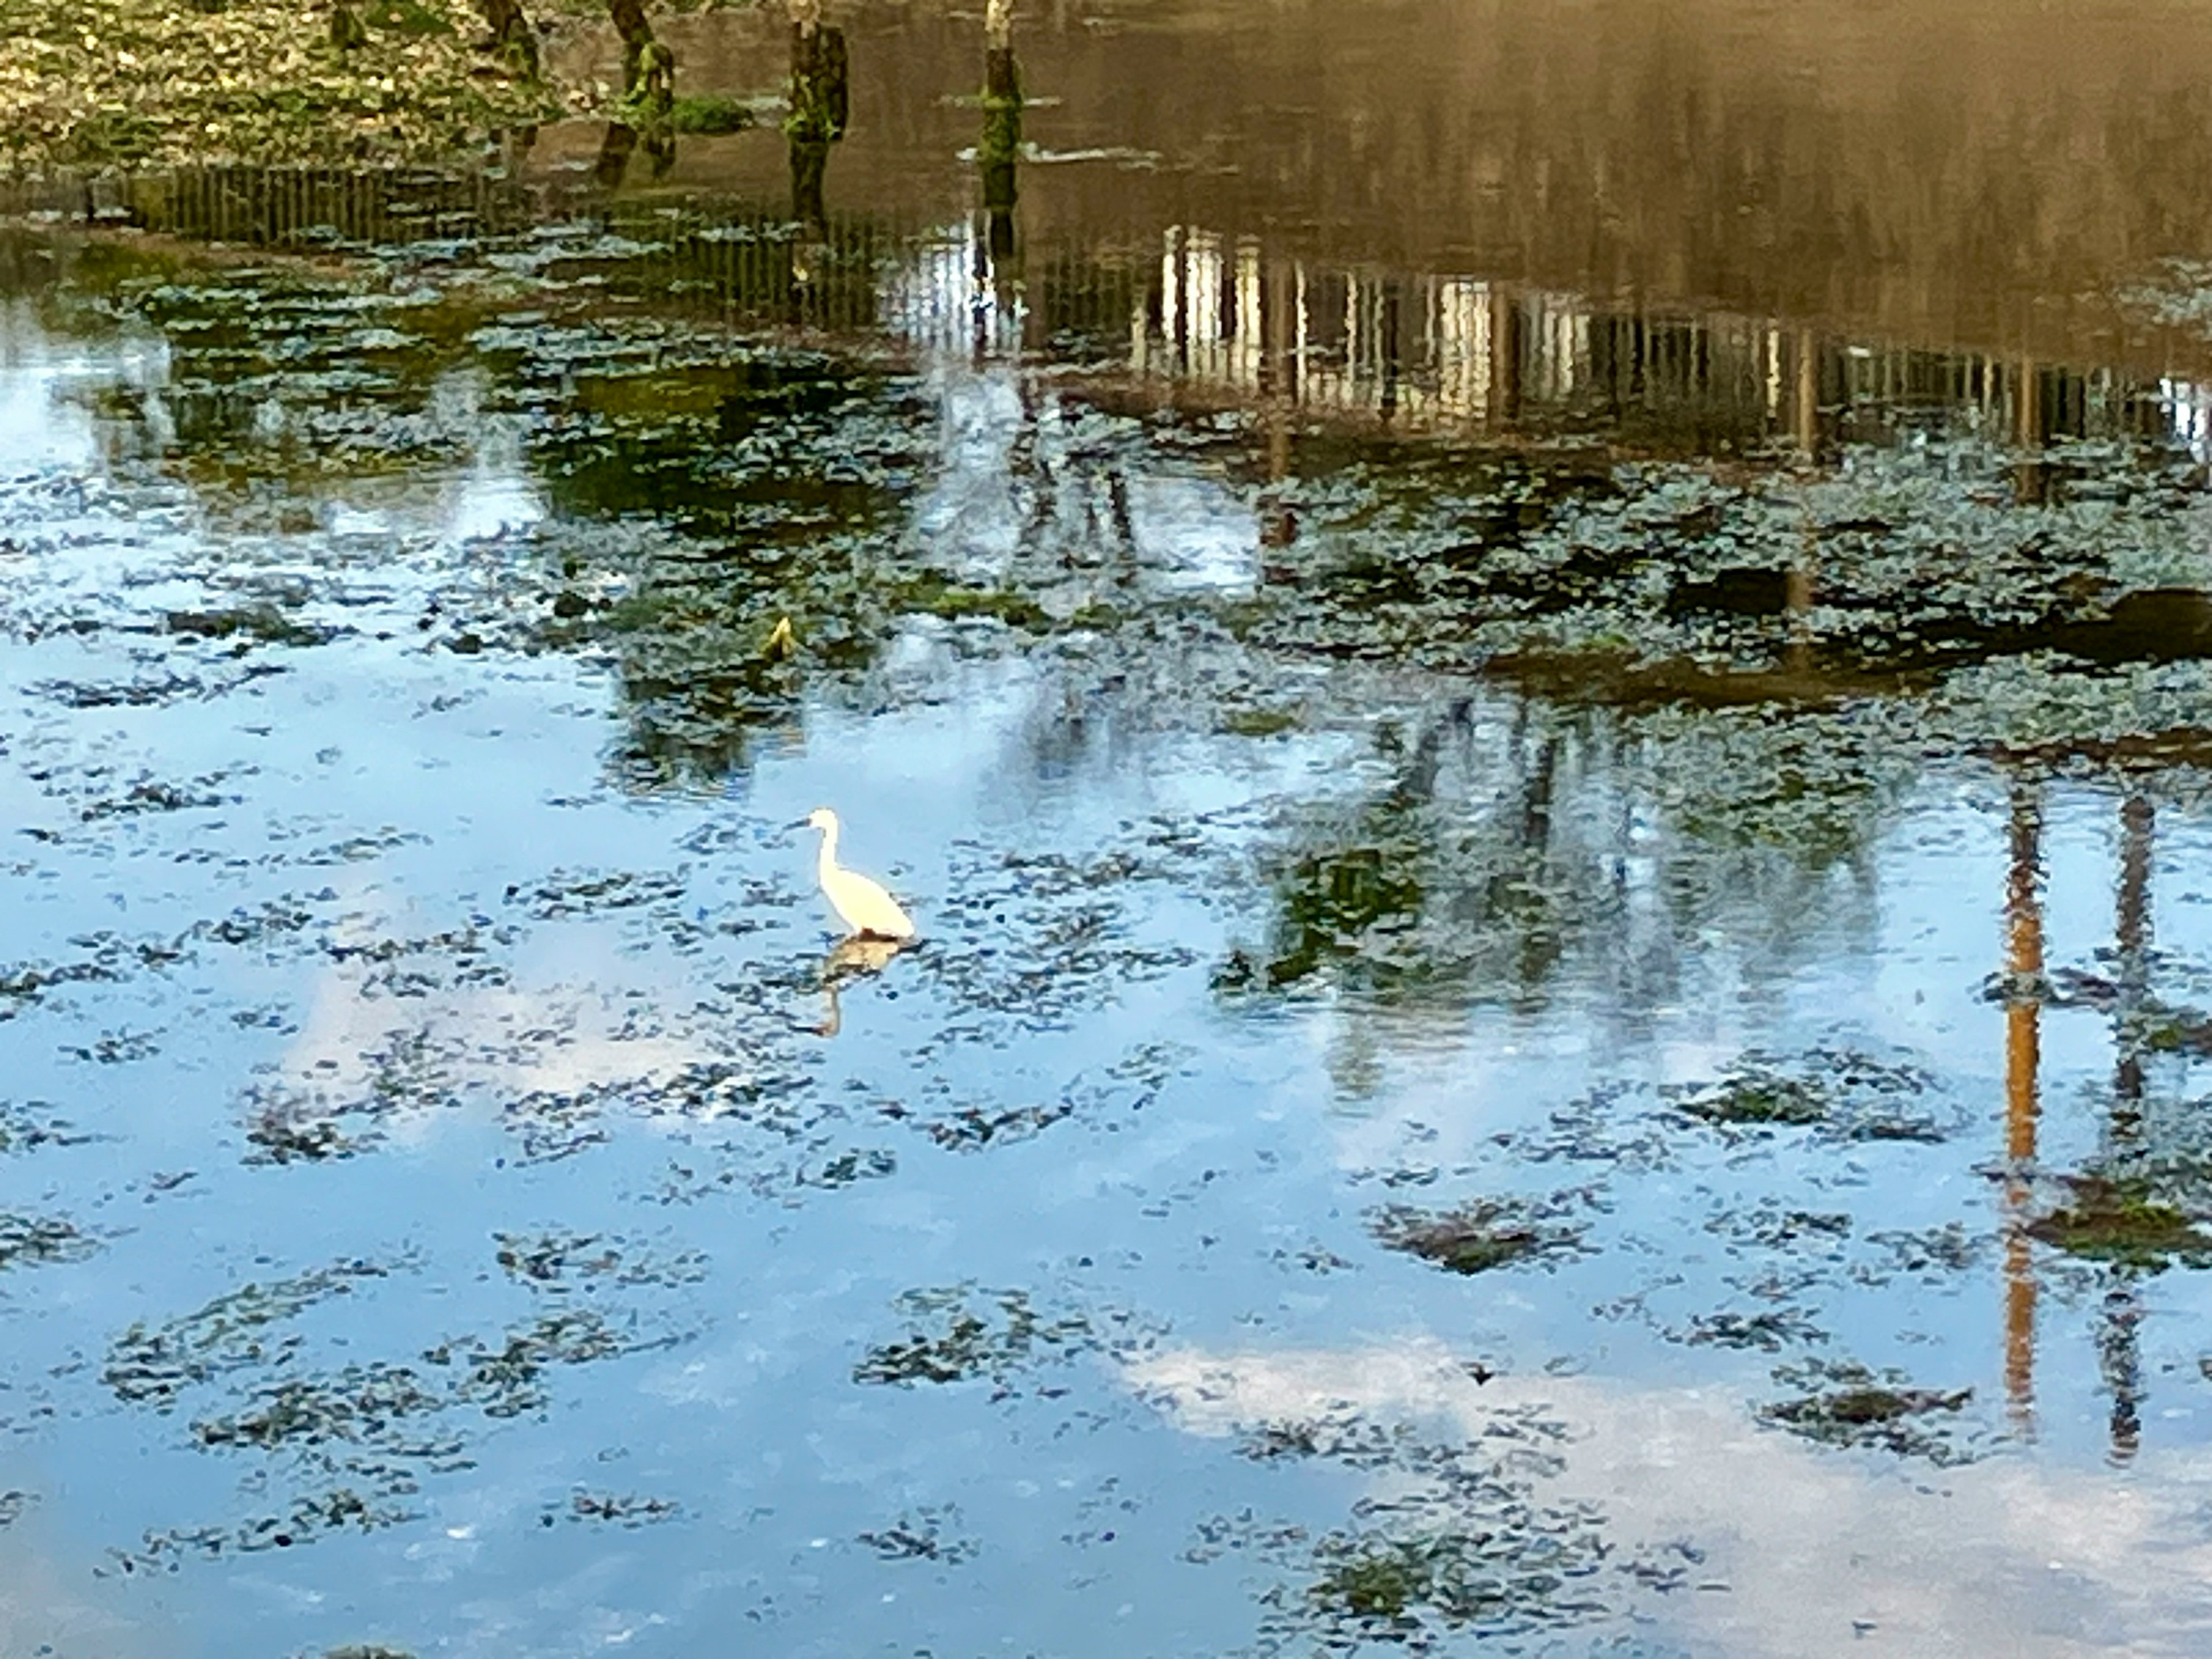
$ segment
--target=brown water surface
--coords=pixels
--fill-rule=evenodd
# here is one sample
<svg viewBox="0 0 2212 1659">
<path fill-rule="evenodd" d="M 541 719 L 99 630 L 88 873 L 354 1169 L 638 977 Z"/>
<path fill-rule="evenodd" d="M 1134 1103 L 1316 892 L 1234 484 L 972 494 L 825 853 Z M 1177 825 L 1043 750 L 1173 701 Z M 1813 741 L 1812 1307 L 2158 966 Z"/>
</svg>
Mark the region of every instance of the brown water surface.
<svg viewBox="0 0 2212 1659">
<path fill-rule="evenodd" d="M 1147 0 L 1023 8 L 1013 28 L 1028 110 L 1019 220 L 1032 255 L 1158 242 L 1177 226 L 1322 263 L 1534 284 L 1662 307 L 1723 309 L 1930 346 L 2081 362 L 2158 349 L 2112 303 L 2169 258 L 2212 256 L 2212 209 L 2201 148 L 2212 122 L 2212 14 L 2166 0 L 2101 0 L 2060 8 L 2012 3 L 1788 4 L 1746 0 L 1516 3 L 1511 0 L 1389 0 L 1353 7 L 1303 0 L 1184 6 Z M 973 199 L 956 155 L 975 143 L 982 63 L 980 18 L 918 6 L 867 4 L 840 10 L 854 62 L 853 130 L 831 166 L 830 201 L 853 211 L 957 214 Z M 784 24 L 768 9 L 672 27 L 690 85 L 769 89 L 781 83 Z M 672 182 L 775 188 L 784 161 L 769 134 L 685 145 Z"/>
</svg>

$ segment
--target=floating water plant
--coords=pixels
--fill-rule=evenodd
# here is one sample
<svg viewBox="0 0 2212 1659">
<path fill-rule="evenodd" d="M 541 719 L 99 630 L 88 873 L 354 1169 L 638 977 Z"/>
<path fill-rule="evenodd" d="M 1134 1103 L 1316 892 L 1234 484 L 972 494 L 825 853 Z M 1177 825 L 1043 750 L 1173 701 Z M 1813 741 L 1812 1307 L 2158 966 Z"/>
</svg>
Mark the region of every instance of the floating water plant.
<svg viewBox="0 0 2212 1659">
<path fill-rule="evenodd" d="M 2066 1181 L 2067 1200 L 2028 1224 L 2029 1236 L 2078 1257 L 2156 1271 L 2178 1262 L 2191 1267 L 2212 1266 L 2212 1237 L 2195 1218 L 2157 1196 L 2145 1182 L 2083 1175 Z"/>
<path fill-rule="evenodd" d="M 1583 1228 L 1561 1220 L 1559 1202 L 1498 1199 L 1474 1200 L 1451 1210 L 1430 1212 L 1403 1206 L 1386 1206 L 1370 1221 L 1377 1239 L 1389 1248 L 1407 1253 L 1456 1273 L 1471 1274 L 1572 1252 L 1580 1243 Z"/>
<path fill-rule="evenodd" d="M 1954 1422 L 1972 1398 L 1972 1389 L 1942 1390 L 1911 1385 L 1901 1372 L 1875 1372 L 1859 1364 L 1815 1362 L 1776 1370 L 1776 1380 L 1811 1390 L 1758 1407 L 1760 1419 L 1810 1440 L 1837 1447 L 1876 1449 L 1945 1464 L 1966 1461 L 1977 1454 L 1970 1437 L 1972 1426 Z"/>
</svg>

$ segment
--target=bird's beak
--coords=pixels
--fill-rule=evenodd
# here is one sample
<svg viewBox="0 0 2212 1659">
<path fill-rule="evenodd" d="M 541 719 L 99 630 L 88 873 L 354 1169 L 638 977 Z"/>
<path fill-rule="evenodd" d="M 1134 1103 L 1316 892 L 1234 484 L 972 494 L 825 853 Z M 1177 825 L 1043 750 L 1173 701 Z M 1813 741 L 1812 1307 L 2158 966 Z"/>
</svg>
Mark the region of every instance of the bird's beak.
<svg viewBox="0 0 2212 1659">
<path fill-rule="evenodd" d="M 811 827 L 809 819 L 803 817 L 789 823 L 783 827 L 786 832 L 799 830 Z"/>
</svg>

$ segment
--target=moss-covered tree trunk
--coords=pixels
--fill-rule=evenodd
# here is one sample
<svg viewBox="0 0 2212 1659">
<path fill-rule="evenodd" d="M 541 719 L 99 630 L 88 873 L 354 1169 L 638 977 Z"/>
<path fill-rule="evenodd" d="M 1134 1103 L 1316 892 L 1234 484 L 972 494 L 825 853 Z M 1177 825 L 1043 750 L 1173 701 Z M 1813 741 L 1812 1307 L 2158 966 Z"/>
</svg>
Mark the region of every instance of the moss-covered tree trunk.
<svg viewBox="0 0 2212 1659">
<path fill-rule="evenodd" d="M 792 0 L 791 71 L 787 133 L 794 142 L 835 143 L 844 136 L 849 113 L 848 64 L 845 37 L 841 30 L 821 24 L 819 0 Z"/>
<path fill-rule="evenodd" d="M 654 36 L 641 0 L 607 0 L 608 13 L 623 43 L 624 97 L 632 102 L 658 102 L 664 107 L 672 101 L 675 61 L 672 52 Z"/>
<path fill-rule="evenodd" d="M 489 37 L 488 48 L 499 55 L 515 73 L 534 77 L 539 70 L 537 33 L 519 0 L 480 0 L 480 6 Z"/>
<path fill-rule="evenodd" d="M 367 45 L 368 38 L 367 28 L 345 0 L 331 0 L 329 8 L 331 44 L 340 52 L 351 52 Z"/>
</svg>

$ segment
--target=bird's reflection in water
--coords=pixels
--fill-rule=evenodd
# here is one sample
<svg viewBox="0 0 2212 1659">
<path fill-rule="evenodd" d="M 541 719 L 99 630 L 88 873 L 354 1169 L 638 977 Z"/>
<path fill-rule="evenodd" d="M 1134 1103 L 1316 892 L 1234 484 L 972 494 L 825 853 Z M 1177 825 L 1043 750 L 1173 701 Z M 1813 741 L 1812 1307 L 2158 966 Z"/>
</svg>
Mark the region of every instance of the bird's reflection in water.
<svg viewBox="0 0 2212 1659">
<path fill-rule="evenodd" d="M 824 959 L 819 980 L 825 1003 L 824 1019 L 817 1030 L 824 1036 L 836 1036 L 842 1028 L 840 988 L 854 979 L 878 973 L 910 942 L 858 934 L 842 940 Z"/>
</svg>

